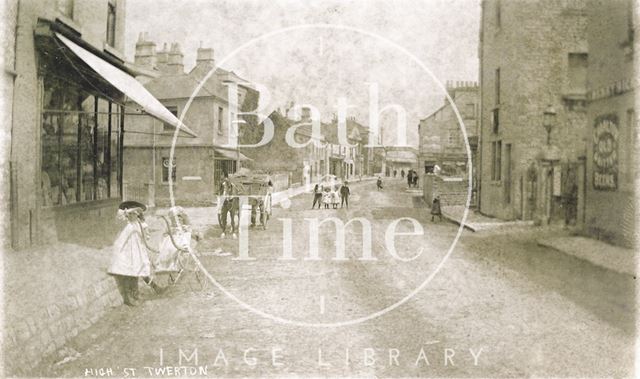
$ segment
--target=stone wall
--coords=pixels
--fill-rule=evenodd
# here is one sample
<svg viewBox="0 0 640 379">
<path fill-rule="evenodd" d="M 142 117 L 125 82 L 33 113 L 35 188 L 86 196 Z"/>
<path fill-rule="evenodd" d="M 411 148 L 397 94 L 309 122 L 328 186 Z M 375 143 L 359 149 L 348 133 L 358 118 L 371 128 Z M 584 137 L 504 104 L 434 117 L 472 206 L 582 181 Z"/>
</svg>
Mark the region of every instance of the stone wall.
<svg viewBox="0 0 640 379">
<path fill-rule="evenodd" d="M 110 307 L 121 305 L 123 300 L 119 294 L 114 280 L 109 276 L 102 276 L 82 291 L 61 296 L 55 301 L 48 304 L 43 304 L 39 312 L 32 313 L 8 325 L 3 339 L 5 371 L 5 376 L 18 376 L 27 375 L 29 371 L 40 363 L 45 357 L 50 356 L 64 345 L 71 338 L 77 336 L 79 332 L 88 328 L 100 319 Z"/>
<path fill-rule="evenodd" d="M 443 206 L 466 205 L 468 194 L 469 185 L 468 181 L 463 178 L 458 178 L 442 177 L 437 175 L 430 174 L 424 175 L 423 184 L 423 196 L 426 203 L 430 205 L 436 196 L 440 196 L 441 203 Z"/>
</svg>

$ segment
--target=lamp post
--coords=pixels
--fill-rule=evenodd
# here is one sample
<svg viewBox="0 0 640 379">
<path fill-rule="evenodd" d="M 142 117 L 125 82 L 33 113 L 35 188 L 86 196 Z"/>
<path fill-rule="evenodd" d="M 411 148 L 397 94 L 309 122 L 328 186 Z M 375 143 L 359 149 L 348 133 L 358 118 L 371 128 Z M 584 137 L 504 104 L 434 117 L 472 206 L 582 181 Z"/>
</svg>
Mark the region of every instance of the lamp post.
<svg viewBox="0 0 640 379">
<path fill-rule="evenodd" d="M 550 135 L 551 131 L 555 125 L 556 121 L 556 116 L 557 114 L 554 108 L 550 105 L 544 110 L 543 115 L 543 125 L 544 127 L 547 132 L 547 145 L 550 145 Z"/>
</svg>

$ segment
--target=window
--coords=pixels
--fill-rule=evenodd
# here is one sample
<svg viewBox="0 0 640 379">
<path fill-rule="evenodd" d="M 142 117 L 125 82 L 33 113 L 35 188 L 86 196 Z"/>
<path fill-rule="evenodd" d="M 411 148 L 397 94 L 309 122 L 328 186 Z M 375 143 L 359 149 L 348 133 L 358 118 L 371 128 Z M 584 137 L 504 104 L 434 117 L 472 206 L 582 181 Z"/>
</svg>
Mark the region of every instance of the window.
<svg viewBox="0 0 640 379">
<path fill-rule="evenodd" d="M 217 130 L 218 134 L 222 134 L 223 130 L 223 119 L 224 111 L 222 107 L 218 107 L 217 118 Z"/>
<path fill-rule="evenodd" d="M 115 47 L 116 33 L 116 7 L 115 2 L 109 1 L 108 5 L 107 22 L 106 41 L 109 46 Z"/>
<path fill-rule="evenodd" d="M 492 130 L 494 134 L 497 134 L 499 131 L 499 108 L 496 108 L 492 110 L 491 117 Z"/>
<path fill-rule="evenodd" d="M 568 67 L 569 93 L 574 94 L 586 94 L 587 80 L 588 54 L 584 53 L 568 53 Z"/>
<path fill-rule="evenodd" d="M 74 0 L 57 0 L 56 5 L 58 11 L 63 15 L 71 19 L 73 19 Z"/>
<path fill-rule="evenodd" d="M 495 181 L 501 181 L 501 141 L 493 141 L 492 144 L 492 151 L 491 158 L 492 156 L 491 173 L 491 179 Z"/>
<path fill-rule="evenodd" d="M 176 160 L 174 156 L 174 158 L 171 162 L 171 165 L 170 162 L 169 157 L 163 157 L 162 160 L 162 182 L 164 183 L 168 183 L 169 181 L 169 175 L 171 175 L 171 179 L 175 184 L 176 178 Z"/>
<path fill-rule="evenodd" d="M 475 104 L 471 103 L 469 103 L 465 105 L 464 114 L 464 118 L 468 119 L 472 119 L 475 118 Z"/>
<path fill-rule="evenodd" d="M 175 116 L 178 117 L 178 107 L 176 106 L 166 106 L 166 109 Z M 163 132 L 167 131 L 171 131 L 173 130 L 173 126 L 167 123 L 164 123 L 163 126 Z"/>
<path fill-rule="evenodd" d="M 40 202 L 44 206 L 59 206 L 119 196 L 119 166 L 120 162 L 118 140 L 120 124 L 120 107 L 114 105 L 107 100 L 75 83 L 55 77 L 44 76 L 43 80 L 44 84 L 44 100 L 42 112 L 41 149 L 42 159 L 40 176 L 41 194 Z"/>
<path fill-rule="evenodd" d="M 500 105 L 500 79 L 501 81 L 500 74 L 500 68 L 497 68 L 495 71 L 494 86 L 495 84 L 495 92 L 494 97 L 495 95 L 494 103 L 496 107 Z"/>
</svg>

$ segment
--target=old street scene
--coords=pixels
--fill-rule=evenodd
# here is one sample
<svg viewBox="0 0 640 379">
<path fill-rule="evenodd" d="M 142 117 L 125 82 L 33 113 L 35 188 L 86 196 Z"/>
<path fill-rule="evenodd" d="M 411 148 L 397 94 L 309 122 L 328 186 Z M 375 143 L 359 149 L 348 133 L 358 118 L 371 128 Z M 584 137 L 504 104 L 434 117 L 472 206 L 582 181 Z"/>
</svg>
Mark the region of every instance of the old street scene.
<svg viewBox="0 0 640 379">
<path fill-rule="evenodd" d="M 14 0 L 3 3 L 3 117 L 2 150 L 3 377 L 635 377 L 636 334 L 638 101 L 635 96 L 640 8 L 634 0 L 463 0 L 315 2 L 96 0 Z"/>
</svg>

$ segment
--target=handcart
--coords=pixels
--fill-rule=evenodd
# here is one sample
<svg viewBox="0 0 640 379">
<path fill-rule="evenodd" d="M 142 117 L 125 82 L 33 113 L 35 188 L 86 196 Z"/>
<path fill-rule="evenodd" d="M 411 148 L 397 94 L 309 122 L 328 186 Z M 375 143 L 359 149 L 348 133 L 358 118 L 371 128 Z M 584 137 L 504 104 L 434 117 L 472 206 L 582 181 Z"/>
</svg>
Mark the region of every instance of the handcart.
<svg viewBox="0 0 640 379">
<path fill-rule="evenodd" d="M 272 213 L 272 196 L 273 186 L 269 175 L 262 173 L 244 171 L 229 176 L 229 180 L 237 190 L 238 195 L 242 198 L 248 198 L 248 202 L 251 208 L 251 227 L 256 226 L 256 221 L 266 231 L 268 221 Z M 239 208 L 242 209 L 242 203 Z"/>
</svg>

